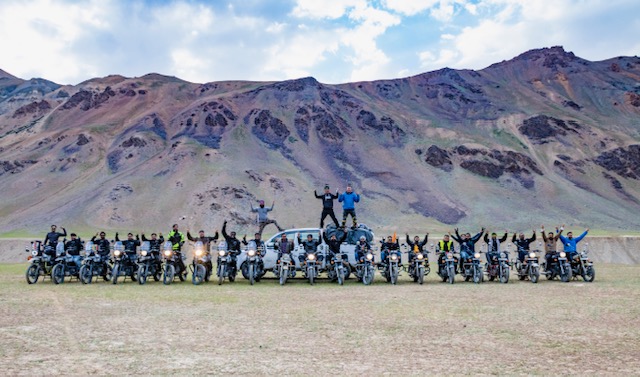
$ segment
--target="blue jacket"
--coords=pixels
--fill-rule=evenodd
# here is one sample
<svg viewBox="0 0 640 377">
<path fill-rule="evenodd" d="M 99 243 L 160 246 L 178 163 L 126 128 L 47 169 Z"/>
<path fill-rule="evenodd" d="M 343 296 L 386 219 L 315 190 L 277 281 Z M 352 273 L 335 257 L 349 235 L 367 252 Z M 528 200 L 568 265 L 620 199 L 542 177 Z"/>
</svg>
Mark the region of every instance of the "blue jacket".
<svg viewBox="0 0 640 377">
<path fill-rule="evenodd" d="M 560 239 L 562 242 L 564 247 L 564 251 L 567 252 L 577 252 L 577 243 L 581 241 L 587 234 L 588 232 L 586 231 L 579 236 L 575 238 L 570 239 L 564 236 L 560 235 Z"/>
<path fill-rule="evenodd" d="M 344 210 L 350 210 L 355 209 L 355 203 L 359 202 L 360 200 L 360 196 L 354 192 L 348 193 L 346 192 L 339 195 L 338 201 L 343 203 L 342 205 Z"/>
</svg>

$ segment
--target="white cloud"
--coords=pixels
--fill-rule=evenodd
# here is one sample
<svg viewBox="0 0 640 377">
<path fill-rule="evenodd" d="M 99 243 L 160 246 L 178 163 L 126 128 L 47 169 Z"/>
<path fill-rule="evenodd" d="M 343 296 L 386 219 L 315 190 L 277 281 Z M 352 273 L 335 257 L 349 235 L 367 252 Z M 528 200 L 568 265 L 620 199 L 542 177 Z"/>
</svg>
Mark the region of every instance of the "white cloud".
<svg viewBox="0 0 640 377">
<path fill-rule="evenodd" d="M 365 2 L 364 0 L 324 0 L 320 1 L 316 0 L 297 0 L 297 3 L 292 12 L 293 17 L 317 19 L 326 18 L 334 19 L 342 17 L 347 13 L 347 9 L 358 5 L 362 6 Z"/>
<path fill-rule="evenodd" d="M 438 3 L 441 0 L 385 0 L 383 3 L 386 8 L 391 10 L 402 14 L 408 16 L 413 16 L 426 10 L 429 9 Z"/>
</svg>

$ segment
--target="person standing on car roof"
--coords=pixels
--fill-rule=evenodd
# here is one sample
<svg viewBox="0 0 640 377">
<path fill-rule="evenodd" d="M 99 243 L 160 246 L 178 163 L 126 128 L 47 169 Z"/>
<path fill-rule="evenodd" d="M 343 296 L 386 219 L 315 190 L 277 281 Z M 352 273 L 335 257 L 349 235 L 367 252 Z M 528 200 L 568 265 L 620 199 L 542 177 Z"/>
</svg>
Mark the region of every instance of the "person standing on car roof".
<svg viewBox="0 0 640 377">
<path fill-rule="evenodd" d="M 285 230 L 279 226 L 276 220 L 268 218 L 268 212 L 272 211 L 276 201 L 273 202 L 271 207 L 265 207 L 265 201 L 260 199 L 258 208 L 251 205 L 251 212 L 254 212 L 258 214 L 258 219 L 257 217 L 259 227 L 258 231 L 261 235 L 266 225 L 271 224 L 275 225 L 279 231 Z"/>
<path fill-rule="evenodd" d="M 334 207 L 334 200 L 338 199 L 339 195 L 337 191 L 334 195 L 330 191 L 329 185 L 325 185 L 324 190 L 324 194 L 320 195 L 314 190 L 314 194 L 317 199 L 321 199 L 323 204 L 323 208 L 321 216 L 320 224 L 320 228 L 324 228 L 324 221 L 326 216 L 330 216 L 334 223 L 337 229 L 340 226 L 334 212 L 333 205 Z"/>
<path fill-rule="evenodd" d="M 352 216 L 352 229 L 355 229 L 357 226 L 357 220 L 355 208 L 355 203 L 358 203 L 360 200 L 360 196 L 354 192 L 351 184 L 348 184 L 346 188 L 346 192 L 339 195 L 338 200 L 342 204 L 343 208 L 342 228 L 345 228 L 348 215 Z"/>
</svg>

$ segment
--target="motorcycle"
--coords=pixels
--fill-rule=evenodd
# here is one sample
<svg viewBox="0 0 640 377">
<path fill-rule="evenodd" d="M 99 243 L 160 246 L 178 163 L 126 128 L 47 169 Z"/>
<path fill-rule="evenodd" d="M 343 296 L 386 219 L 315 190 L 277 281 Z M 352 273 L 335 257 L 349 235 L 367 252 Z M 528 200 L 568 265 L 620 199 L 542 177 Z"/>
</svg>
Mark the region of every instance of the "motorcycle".
<svg viewBox="0 0 640 377">
<path fill-rule="evenodd" d="M 397 250 L 387 250 L 387 256 L 385 261 L 382 261 L 382 274 L 387 279 L 385 280 L 393 285 L 397 284 L 400 269 L 399 265 L 401 261 L 401 253 Z"/>
<path fill-rule="evenodd" d="M 241 268 L 243 276 L 250 281 L 251 286 L 252 285 L 260 280 L 265 273 L 264 268 L 262 257 L 264 250 L 263 246 L 257 247 L 254 241 L 250 241 L 248 244 L 247 253 L 247 257 Z"/>
<path fill-rule="evenodd" d="M 549 266 L 545 266 L 546 270 L 544 273 L 548 280 L 552 280 L 556 277 L 560 277 L 561 282 L 569 282 L 572 277 L 572 271 L 570 263 L 567 259 L 567 255 L 565 251 L 560 252 L 556 252 L 551 255 L 551 261 Z"/>
<path fill-rule="evenodd" d="M 474 252 L 473 256 L 462 261 L 462 268 L 461 273 L 466 281 L 472 280 L 476 285 L 484 281 L 484 276 L 483 269 L 480 258 L 481 258 L 481 252 Z"/>
<path fill-rule="evenodd" d="M 218 247 L 217 268 L 218 284 L 221 285 L 226 277 L 230 282 L 234 282 L 236 275 L 236 271 L 231 265 L 232 260 L 231 255 L 227 248 L 226 242 L 223 241 L 219 243 Z"/>
<path fill-rule="evenodd" d="M 207 249 L 206 251 L 204 245 L 201 241 L 197 241 L 194 246 L 194 255 L 193 260 L 191 265 L 192 277 L 192 282 L 194 285 L 198 285 L 205 281 L 209 282 L 212 271 L 211 266 L 211 256 Z"/>
<path fill-rule="evenodd" d="M 438 274 L 442 279 L 443 283 L 447 281 L 451 284 L 454 284 L 455 280 L 456 268 L 457 262 L 458 264 L 458 259 L 455 255 L 455 250 L 445 252 L 441 252 L 438 262 L 439 267 Z"/>
<path fill-rule="evenodd" d="M 114 261 L 112 271 L 112 284 L 117 284 L 119 276 L 124 276 L 124 281 L 128 275 L 132 281 L 136 281 L 137 277 L 138 267 L 136 263 L 136 255 L 131 255 L 125 252 L 124 247 L 121 241 L 116 241 L 114 245 L 113 256 Z"/>
<path fill-rule="evenodd" d="M 182 257 L 181 253 L 173 250 L 173 245 L 170 241 L 166 241 L 163 245 L 164 266 L 163 267 L 163 284 L 170 285 L 174 280 L 177 274 L 180 281 L 185 281 L 187 277 L 187 272 L 179 261 Z"/>
<path fill-rule="evenodd" d="M 31 252 L 31 255 L 27 258 L 30 262 L 25 274 L 28 284 L 36 284 L 40 276 L 43 276 L 43 280 L 47 276 L 51 276 L 52 269 L 55 265 L 55 260 L 52 256 L 54 250 L 52 246 L 48 245 L 43 249 L 40 241 L 33 241 L 30 248 L 26 248 L 25 252 Z"/>
<path fill-rule="evenodd" d="M 305 277 L 308 279 L 310 284 L 313 285 L 315 280 L 319 273 L 318 257 L 317 253 L 313 252 L 308 253 L 305 261 L 306 267 L 303 269 Z"/>
<path fill-rule="evenodd" d="M 288 278 L 294 278 L 296 274 L 295 262 L 293 260 L 290 253 L 283 253 L 278 262 L 276 266 L 274 271 L 275 275 L 279 278 L 280 285 L 284 285 Z"/>
<path fill-rule="evenodd" d="M 58 243 L 56 249 L 56 263 L 51 272 L 51 276 L 55 285 L 64 283 L 64 278 L 67 276 L 79 278 L 79 272 L 80 268 L 75 262 L 73 256 L 68 254 L 68 253 L 64 248 L 64 241 Z"/>
<path fill-rule="evenodd" d="M 112 277 L 112 267 L 108 260 L 103 260 L 102 258 L 94 248 L 94 243 L 90 241 L 85 244 L 85 256 L 82 262 L 82 265 L 79 272 L 80 280 L 83 284 L 91 284 L 94 276 L 102 276 L 105 281 L 111 281 Z"/>
<path fill-rule="evenodd" d="M 362 261 L 357 261 L 355 273 L 358 279 L 362 281 L 364 285 L 369 285 L 373 283 L 375 271 L 374 264 L 374 256 L 371 250 L 366 250 L 364 257 Z"/>
<path fill-rule="evenodd" d="M 428 251 L 419 252 L 413 251 L 408 251 L 407 254 L 413 256 L 412 262 L 409 264 L 407 272 L 414 282 L 417 282 L 422 285 L 424 282 L 424 278 L 430 273 L 430 269 L 428 257 Z M 430 246 L 433 247 L 433 244 Z"/>
<path fill-rule="evenodd" d="M 348 257 L 340 253 L 336 253 L 338 254 L 333 254 L 331 259 L 330 264 L 327 269 L 327 273 L 328 277 L 331 281 L 337 281 L 339 285 L 343 285 L 345 280 L 349 277 L 350 273 L 350 267 L 348 261 Z"/>
<path fill-rule="evenodd" d="M 486 271 L 490 281 L 494 281 L 497 277 L 501 283 L 508 283 L 510 274 L 510 265 L 508 257 L 508 252 L 501 251 L 497 256 L 493 255 L 491 257 L 490 262 L 485 264 Z"/>
<path fill-rule="evenodd" d="M 143 241 L 140 247 L 140 256 L 138 260 L 137 278 L 140 285 L 144 285 L 147 281 L 148 277 L 151 275 L 156 282 L 160 281 L 162 274 L 162 266 L 156 255 L 151 251 L 150 241 Z"/>
<path fill-rule="evenodd" d="M 585 282 L 593 282 L 595 278 L 595 270 L 592 262 L 588 256 L 588 243 L 582 248 L 584 249 L 571 260 L 572 274 L 575 280 L 580 275 Z"/>
<path fill-rule="evenodd" d="M 525 280 L 527 277 L 533 283 L 537 283 L 539 279 L 540 274 L 539 267 L 539 260 L 536 251 L 528 251 L 524 263 L 520 261 L 518 257 L 515 264 L 517 273 L 520 280 Z M 520 252 L 524 252 L 524 250 L 519 250 L 518 255 Z M 539 242 L 538 247 L 542 246 Z"/>
</svg>

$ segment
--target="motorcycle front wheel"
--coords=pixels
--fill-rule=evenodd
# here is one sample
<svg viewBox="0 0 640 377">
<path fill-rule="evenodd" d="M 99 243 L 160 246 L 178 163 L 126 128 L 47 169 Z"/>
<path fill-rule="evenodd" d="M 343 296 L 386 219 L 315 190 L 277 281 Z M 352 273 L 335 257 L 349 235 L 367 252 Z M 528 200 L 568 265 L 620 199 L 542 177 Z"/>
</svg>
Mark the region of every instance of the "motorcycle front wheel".
<svg viewBox="0 0 640 377">
<path fill-rule="evenodd" d="M 119 264 L 115 264 L 113 267 L 112 272 L 112 284 L 117 284 L 117 280 L 120 272 L 119 270 L 120 268 Z"/>
<path fill-rule="evenodd" d="M 57 264 L 56 264 L 52 270 L 51 274 L 54 284 L 60 284 L 64 283 L 64 265 L 61 263 Z"/>
<path fill-rule="evenodd" d="M 593 282 L 595 278 L 595 270 L 593 266 L 589 266 L 585 268 L 585 271 L 582 276 L 584 281 L 587 282 Z"/>
<path fill-rule="evenodd" d="M 138 282 L 140 285 L 144 285 L 146 283 L 147 279 L 147 270 L 145 266 L 146 265 L 141 265 L 138 269 L 137 274 L 137 278 Z"/>
<path fill-rule="evenodd" d="M 529 277 L 532 283 L 537 283 L 539 279 L 539 272 L 538 267 L 531 267 L 529 273 Z"/>
<path fill-rule="evenodd" d="M 198 285 L 202 283 L 203 282 L 205 277 L 206 271 L 205 267 L 201 264 L 196 264 L 194 270 L 192 274 L 192 282 L 194 285 Z"/>
<path fill-rule="evenodd" d="M 84 284 L 90 284 L 92 281 L 92 269 L 91 267 L 87 265 L 83 265 L 80 269 L 79 273 L 80 281 Z"/>
<path fill-rule="evenodd" d="M 247 272 L 249 277 L 250 285 L 254 285 L 255 281 L 255 266 L 252 264 L 251 263 L 248 267 Z"/>
<path fill-rule="evenodd" d="M 167 264 L 164 269 L 163 280 L 163 284 L 168 285 L 170 285 L 173 281 L 175 277 L 175 268 L 172 264 Z"/>
<path fill-rule="evenodd" d="M 38 280 L 40 275 L 40 267 L 36 264 L 32 264 L 27 268 L 26 273 L 26 279 L 28 283 L 29 284 L 33 284 L 37 283 Z"/>
</svg>

